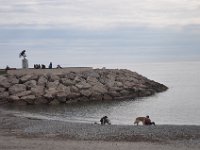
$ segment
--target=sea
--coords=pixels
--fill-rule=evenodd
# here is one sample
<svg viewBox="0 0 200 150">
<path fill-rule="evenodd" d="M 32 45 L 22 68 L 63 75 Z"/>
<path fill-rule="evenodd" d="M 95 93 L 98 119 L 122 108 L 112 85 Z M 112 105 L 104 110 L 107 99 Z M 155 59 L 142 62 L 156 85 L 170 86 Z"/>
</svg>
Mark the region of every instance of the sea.
<svg viewBox="0 0 200 150">
<path fill-rule="evenodd" d="M 19 106 L 9 105 L 0 107 L 0 109 L 14 114 L 18 116 L 22 116 L 43 119 L 54 120 L 70 122 L 89 123 L 99 123 L 100 118 L 105 115 L 110 119 L 112 124 L 134 125 L 133 124 L 136 117 L 149 115 L 151 120 L 157 124 L 164 125 L 200 125 L 200 61 L 186 61 L 184 62 L 180 62 L 136 63 L 129 64 L 123 65 L 120 67 L 127 69 L 137 72 L 150 79 L 161 83 L 166 85 L 169 89 L 167 91 L 153 95 L 153 96 L 134 99 L 130 99 L 107 101 L 102 101 L 84 102 L 60 105 L 52 106 L 47 105 L 25 106 Z"/>
</svg>

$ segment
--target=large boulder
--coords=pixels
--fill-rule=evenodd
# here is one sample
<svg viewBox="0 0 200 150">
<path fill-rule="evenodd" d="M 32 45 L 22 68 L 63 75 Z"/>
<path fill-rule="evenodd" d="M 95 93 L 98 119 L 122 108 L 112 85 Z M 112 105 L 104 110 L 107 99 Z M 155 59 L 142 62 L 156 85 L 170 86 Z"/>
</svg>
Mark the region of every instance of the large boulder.
<svg viewBox="0 0 200 150">
<path fill-rule="evenodd" d="M 56 99 L 60 102 L 62 103 L 66 102 L 66 93 L 64 92 L 60 92 L 62 91 L 58 92 L 56 95 Z"/>
<path fill-rule="evenodd" d="M 48 104 L 50 102 L 48 100 L 42 97 L 37 97 L 37 98 L 34 102 L 34 104 L 38 105 L 39 104 Z"/>
<path fill-rule="evenodd" d="M 20 79 L 20 82 L 23 83 L 24 83 L 31 79 L 32 77 L 33 79 L 33 75 L 29 74 L 24 76 L 23 75 Z"/>
<path fill-rule="evenodd" d="M 62 78 L 61 81 L 62 84 L 66 86 L 68 86 L 75 85 L 75 81 L 65 78 Z"/>
<path fill-rule="evenodd" d="M 18 97 L 23 97 L 31 94 L 33 92 L 29 91 L 23 91 L 14 95 Z"/>
<path fill-rule="evenodd" d="M 57 80 L 53 82 L 47 82 L 47 88 L 57 88 L 59 84 L 60 84 L 58 80 Z"/>
<path fill-rule="evenodd" d="M 91 71 L 86 71 L 81 74 L 85 77 L 84 78 L 88 79 L 87 78 L 87 77 L 91 77 L 98 78 L 100 77 L 99 73 L 95 70 L 89 70 Z"/>
<path fill-rule="evenodd" d="M 8 81 L 11 85 L 18 84 L 19 83 L 19 79 L 16 78 L 16 76 L 10 76 L 8 77 Z"/>
<path fill-rule="evenodd" d="M 62 84 L 59 84 L 56 90 L 58 91 L 56 92 L 61 92 L 65 93 L 66 96 L 70 94 L 71 93 L 70 88 L 71 87 L 67 87 Z"/>
<path fill-rule="evenodd" d="M 51 98 L 55 97 L 57 92 L 56 88 L 50 88 L 45 90 L 45 95 L 43 96 L 47 98 Z"/>
<path fill-rule="evenodd" d="M 36 99 L 35 95 L 26 95 L 28 96 L 24 96 L 20 98 L 22 100 L 28 103 L 28 104 L 32 104 L 30 105 L 34 104 L 35 99 Z"/>
<path fill-rule="evenodd" d="M 45 86 L 48 81 L 46 77 L 44 76 L 40 76 L 38 80 L 38 86 Z"/>
<path fill-rule="evenodd" d="M 77 83 L 75 86 L 80 89 L 87 89 L 91 87 L 91 85 L 85 81 L 84 81 Z"/>
<path fill-rule="evenodd" d="M 77 73 L 71 72 L 67 74 L 66 73 L 65 77 L 71 80 L 74 80 L 76 76 L 76 74 Z"/>
<path fill-rule="evenodd" d="M 18 96 L 14 95 L 11 95 L 8 99 L 11 101 L 19 101 L 20 100 Z"/>
<path fill-rule="evenodd" d="M 79 92 L 79 88 L 75 86 L 70 86 L 70 90 L 71 92 L 78 93 Z"/>
<path fill-rule="evenodd" d="M 107 93 L 108 91 L 105 86 L 104 86 L 101 84 L 96 84 L 98 85 L 94 85 L 91 89 L 94 93 L 95 92 L 103 94 Z"/>
<path fill-rule="evenodd" d="M 48 74 L 48 81 L 52 82 L 56 81 L 60 79 L 59 76 L 52 74 Z"/>
<path fill-rule="evenodd" d="M 26 85 L 29 89 L 33 88 L 37 86 L 37 82 L 34 80 L 30 80 L 24 83 L 24 85 Z"/>
<path fill-rule="evenodd" d="M 14 85 L 9 88 L 9 93 L 12 95 L 14 95 L 21 92 L 26 91 L 26 86 L 23 84 L 16 84 Z"/>
<path fill-rule="evenodd" d="M 7 92 L 0 92 L 0 99 L 7 99 L 9 95 L 9 93 Z"/>
<path fill-rule="evenodd" d="M 84 96 L 88 97 L 92 94 L 91 90 L 81 90 L 80 93 Z"/>
<path fill-rule="evenodd" d="M 53 105 L 57 105 L 61 103 L 56 99 L 53 100 L 48 104 Z"/>
<path fill-rule="evenodd" d="M 5 88 L 1 87 L 0 88 L 0 92 L 4 92 L 5 90 Z"/>
<path fill-rule="evenodd" d="M 87 82 L 91 85 L 95 85 L 99 83 L 99 82 L 96 77 L 90 76 L 87 77 Z"/>
<path fill-rule="evenodd" d="M 36 87 L 32 87 L 31 90 L 32 94 L 33 94 L 37 97 L 42 97 L 40 96 L 44 95 L 44 86 L 34 86 Z"/>
<path fill-rule="evenodd" d="M 2 76 L 0 76 L 0 87 L 6 88 L 10 87 L 11 84 L 9 83 L 6 77 Z"/>
</svg>

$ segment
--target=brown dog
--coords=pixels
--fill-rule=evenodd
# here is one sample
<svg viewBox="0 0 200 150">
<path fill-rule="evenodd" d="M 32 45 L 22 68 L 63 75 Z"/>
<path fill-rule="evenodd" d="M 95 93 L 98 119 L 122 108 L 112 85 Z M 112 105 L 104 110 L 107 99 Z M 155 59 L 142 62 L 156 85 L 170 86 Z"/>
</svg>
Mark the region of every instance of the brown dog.
<svg viewBox="0 0 200 150">
<path fill-rule="evenodd" d="M 150 121 L 149 116 L 145 117 L 137 117 L 135 120 L 134 125 L 137 124 L 138 125 L 141 121 L 143 125 L 155 125 L 155 122 L 151 122 L 151 119 Z"/>
</svg>

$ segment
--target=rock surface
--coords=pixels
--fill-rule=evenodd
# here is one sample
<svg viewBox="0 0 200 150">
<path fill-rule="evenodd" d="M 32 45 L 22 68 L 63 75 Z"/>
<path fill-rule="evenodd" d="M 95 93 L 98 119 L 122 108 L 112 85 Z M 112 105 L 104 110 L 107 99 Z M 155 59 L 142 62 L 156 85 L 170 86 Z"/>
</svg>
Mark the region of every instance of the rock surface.
<svg viewBox="0 0 200 150">
<path fill-rule="evenodd" d="M 139 97 L 149 96 L 154 94 L 158 92 L 162 92 L 168 89 L 165 85 L 156 82 L 134 72 L 124 69 L 92 69 L 94 70 L 85 71 L 77 73 L 73 72 L 57 75 L 49 74 L 45 75 L 41 75 L 27 74 L 22 76 L 16 75 L 8 75 L 0 76 L 0 101 L 5 101 L 5 99 L 9 102 L 16 102 L 20 104 L 53 104 L 66 103 L 79 101 L 94 100 L 99 100 L 126 99 L 133 99 Z"/>
</svg>

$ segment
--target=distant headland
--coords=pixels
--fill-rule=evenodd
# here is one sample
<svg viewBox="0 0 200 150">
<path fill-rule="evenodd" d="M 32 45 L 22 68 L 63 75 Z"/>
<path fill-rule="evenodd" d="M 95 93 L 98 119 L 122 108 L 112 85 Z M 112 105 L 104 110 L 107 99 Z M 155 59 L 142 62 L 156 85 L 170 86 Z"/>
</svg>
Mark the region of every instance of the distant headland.
<svg viewBox="0 0 200 150">
<path fill-rule="evenodd" d="M 13 103 L 21 105 L 49 104 L 56 104 L 69 103 L 81 101 L 97 101 L 110 100 L 133 99 L 140 97 L 151 96 L 158 92 L 162 92 L 168 89 L 165 85 L 159 83 L 149 79 L 135 72 L 129 70 L 123 69 L 95 69 L 88 67 L 76 67 L 70 68 L 45 69 L 25 69 L 7 70 L 7 73 L 3 75 L 0 75 L 0 104 L 9 103 Z"/>
</svg>

